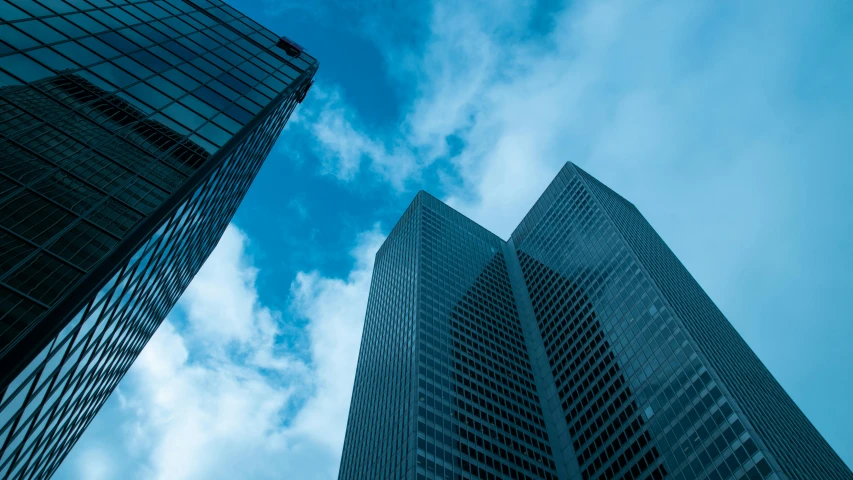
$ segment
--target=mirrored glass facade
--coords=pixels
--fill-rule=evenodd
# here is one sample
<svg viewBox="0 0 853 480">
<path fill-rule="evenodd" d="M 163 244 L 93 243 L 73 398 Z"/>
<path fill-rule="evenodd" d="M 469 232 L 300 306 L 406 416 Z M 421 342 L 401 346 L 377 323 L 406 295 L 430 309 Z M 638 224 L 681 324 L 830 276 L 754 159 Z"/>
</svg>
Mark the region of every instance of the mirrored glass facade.
<svg viewBox="0 0 853 480">
<path fill-rule="evenodd" d="M 498 478 L 553 478 L 577 480 L 644 479 L 853 479 L 853 475 L 804 416 L 633 205 L 572 164 L 566 165 L 506 243 L 422 191 L 377 255 L 340 474 L 340 478 L 411 478 L 415 479 Z M 380 281 L 394 271 L 407 280 L 405 294 Z M 376 419 L 400 414 L 399 430 L 380 428 Z M 407 308 L 402 331 L 395 308 Z M 391 465 L 402 465 L 387 476 L 376 473 Z"/>
<path fill-rule="evenodd" d="M 19 0 L 0 4 L 0 301 L 0 478 L 46 478 L 55 470 L 211 252 L 297 103 L 304 99 L 318 62 L 289 40 L 280 38 L 220 1 L 47 1 Z"/>
</svg>

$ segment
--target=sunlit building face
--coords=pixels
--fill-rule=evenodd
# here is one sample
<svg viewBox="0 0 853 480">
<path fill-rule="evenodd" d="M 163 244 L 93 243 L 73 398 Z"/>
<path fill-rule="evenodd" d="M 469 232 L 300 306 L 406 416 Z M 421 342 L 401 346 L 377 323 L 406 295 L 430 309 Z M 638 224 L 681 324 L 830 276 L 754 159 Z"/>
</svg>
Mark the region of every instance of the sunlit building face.
<svg viewBox="0 0 853 480">
<path fill-rule="evenodd" d="M 644 480 L 677 479 L 852 479 L 853 475 L 796 406 L 635 207 L 576 166 L 567 163 L 506 242 L 428 194 L 420 191 L 377 253 L 339 478 L 478 479 Z"/>
</svg>

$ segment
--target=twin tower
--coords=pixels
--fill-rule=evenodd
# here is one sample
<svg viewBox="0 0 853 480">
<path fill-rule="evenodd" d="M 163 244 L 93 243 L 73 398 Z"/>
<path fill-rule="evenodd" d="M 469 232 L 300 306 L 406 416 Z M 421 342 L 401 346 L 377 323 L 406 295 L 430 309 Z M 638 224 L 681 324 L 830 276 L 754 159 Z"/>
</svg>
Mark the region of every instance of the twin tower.
<svg viewBox="0 0 853 480">
<path fill-rule="evenodd" d="M 630 480 L 653 479 L 853 479 L 850 472 L 635 207 L 572 163 L 565 166 L 506 242 L 423 191 L 418 194 L 377 253 L 340 470 L 340 479 L 491 479 Z"/>
</svg>

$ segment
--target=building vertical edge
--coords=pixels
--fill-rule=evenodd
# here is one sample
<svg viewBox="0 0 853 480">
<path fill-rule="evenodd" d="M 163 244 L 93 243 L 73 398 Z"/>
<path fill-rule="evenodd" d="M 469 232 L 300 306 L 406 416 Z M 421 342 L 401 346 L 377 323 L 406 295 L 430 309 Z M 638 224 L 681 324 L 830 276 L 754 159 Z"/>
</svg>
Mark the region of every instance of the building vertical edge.
<svg viewBox="0 0 853 480">
<path fill-rule="evenodd" d="M 517 256 L 512 238 L 502 247 L 523 333 L 529 356 L 550 443 L 557 468 L 557 474 L 561 480 L 579 480 L 581 476 L 580 468 L 576 460 L 577 456 L 573 448 L 572 443 L 555 387 L 555 383 L 544 348 L 543 342 Z"/>
</svg>

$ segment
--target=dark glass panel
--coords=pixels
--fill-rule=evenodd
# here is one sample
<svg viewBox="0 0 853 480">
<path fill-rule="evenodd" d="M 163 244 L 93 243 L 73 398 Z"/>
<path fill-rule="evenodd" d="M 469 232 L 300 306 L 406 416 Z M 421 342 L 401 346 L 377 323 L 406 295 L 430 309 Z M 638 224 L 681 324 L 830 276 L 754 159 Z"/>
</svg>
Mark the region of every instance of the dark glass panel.
<svg viewBox="0 0 853 480">
<path fill-rule="evenodd" d="M 236 105 L 231 105 L 224 110 L 225 113 L 240 123 L 244 125 L 248 123 L 254 116 L 253 114 L 242 108 Z"/>
<path fill-rule="evenodd" d="M 229 116 L 224 114 L 218 114 L 213 120 L 217 125 L 221 127 L 232 135 L 237 133 L 241 129 L 242 125 Z"/>
<path fill-rule="evenodd" d="M 212 77 L 203 71 L 190 64 L 182 64 L 177 67 L 180 71 L 201 83 L 204 83 L 210 80 Z"/>
<path fill-rule="evenodd" d="M 0 164 L 0 172 L 21 183 L 26 185 L 35 180 L 56 169 L 54 165 L 32 154 L 7 140 L 4 139 L 0 141 L 0 152 L 2 152 L 3 160 Z M 4 126 L 15 127 L 9 120 L 4 120 Z"/>
<path fill-rule="evenodd" d="M 153 46 L 147 50 L 161 59 L 166 62 L 171 66 L 175 66 L 181 63 L 184 63 L 182 59 L 166 50 L 166 49 L 159 46 Z"/>
<path fill-rule="evenodd" d="M 90 50 L 75 42 L 66 42 L 52 47 L 67 58 L 74 59 L 74 61 L 79 63 L 83 66 L 87 66 L 101 61 L 104 59 Z"/>
<path fill-rule="evenodd" d="M 217 114 L 217 110 L 213 108 L 206 103 L 200 100 L 192 95 L 185 96 L 187 97 L 182 98 L 180 102 L 206 118 L 210 118 Z"/>
<path fill-rule="evenodd" d="M 158 31 L 162 33 L 165 37 L 170 38 L 175 38 L 179 37 L 179 33 L 171 28 L 161 21 L 156 21 L 148 24 Z"/>
<path fill-rule="evenodd" d="M 201 86 L 193 94 L 211 105 L 218 110 L 222 110 L 232 103 L 230 100 L 219 94 L 206 86 Z"/>
<path fill-rule="evenodd" d="M 217 79 L 218 80 L 236 91 L 241 95 L 242 95 L 249 91 L 251 87 L 230 74 L 226 72 L 220 75 Z"/>
<path fill-rule="evenodd" d="M 14 52 L 17 50 L 16 49 L 10 46 L 1 40 L 0 41 L 0 55 L 4 55 L 8 53 Z"/>
<path fill-rule="evenodd" d="M 179 86 L 183 89 L 187 91 L 191 91 L 196 89 L 199 85 L 198 81 L 181 72 L 180 70 L 176 69 L 171 69 L 163 73 L 163 76 Z"/>
<path fill-rule="evenodd" d="M 14 2 L 17 7 L 29 13 L 33 17 L 40 17 L 50 15 L 53 13 L 45 8 L 43 6 L 32 0 L 15 0 Z"/>
<path fill-rule="evenodd" d="M 51 17 L 44 19 L 44 22 L 70 38 L 76 38 L 87 34 L 88 33 L 62 17 Z"/>
<path fill-rule="evenodd" d="M 6 345 L 11 343 L 28 325 L 46 311 L 46 308 L 0 285 L 0 342 Z"/>
<path fill-rule="evenodd" d="M 3 280 L 5 284 L 20 291 L 45 304 L 53 304 L 83 275 L 80 271 L 44 252 L 40 252 L 18 267 Z"/>
<path fill-rule="evenodd" d="M 177 121 L 192 131 L 196 129 L 203 124 L 206 120 L 205 118 L 191 111 L 179 103 L 174 103 L 163 109 L 164 113 L 170 116 L 173 120 Z"/>
<path fill-rule="evenodd" d="M 115 18 L 123 24 L 128 26 L 136 24 L 141 22 L 137 18 L 125 12 L 123 8 L 113 8 L 109 9 L 107 13 L 111 16 Z"/>
<path fill-rule="evenodd" d="M 190 13 L 191 17 L 198 22 L 208 27 L 212 27 L 218 23 L 209 17 L 208 16 L 196 11 Z"/>
<path fill-rule="evenodd" d="M 37 249 L 34 246 L 1 229 L 0 230 L 0 251 L 5 252 L 0 258 L 0 279 L 21 261 Z"/>
<path fill-rule="evenodd" d="M 156 76 L 149 79 L 147 82 L 174 99 L 177 99 L 186 94 L 186 90 L 180 87 L 160 76 Z"/>
<path fill-rule="evenodd" d="M 21 19 L 30 18 L 31 15 L 17 8 L 13 5 L 6 1 L 2 1 L 4 2 L 0 2 L 0 16 L 3 20 L 8 22 Z"/>
<path fill-rule="evenodd" d="M 103 200 L 104 195 L 100 193 L 76 179 L 68 176 L 65 172 L 57 171 L 32 185 L 32 189 L 59 205 L 78 215 L 82 215 L 88 211 Z"/>
<path fill-rule="evenodd" d="M 153 44 L 153 41 L 143 35 L 139 33 L 133 28 L 127 28 L 120 31 L 122 35 L 132 42 L 142 47 L 148 47 Z"/>
<path fill-rule="evenodd" d="M 145 36 L 155 42 L 160 43 L 168 40 L 168 37 L 150 26 L 146 24 L 142 24 L 131 27 L 139 33 Z"/>
<path fill-rule="evenodd" d="M 118 56 L 120 52 L 104 42 L 94 37 L 85 37 L 77 41 L 91 50 L 108 59 Z"/>
<path fill-rule="evenodd" d="M 7 24 L 0 24 L 0 38 L 6 43 L 17 49 L 22 50 L 35 47 L 40 44 L 24 33 Z"/>
<path fill-rule="evenodd" d="M 36 40 L 43 44 L 48 44 L 63 41 L 67 39 L 67 37 L 49 26 L 47 24 L 37 20 L 18 22 L 14 26 Z"/>
<path fill-rule="evenodd" d="M 148 14 L 155 18 L 160 19 L 169 16 L 169 13 L 164 10 L 151 2 L 145 3 L 139 3 L 135 5 L 141 9 Z"/>
<path fill-rule="evenodd" d="M 135 212 L 120 204 L 116 201 L 108 198 L 104 203 L 88 216 L 88 219 L 101 228 L 106 230 L 115 236 L 122 237 L 130 231 L 130 230 L 142 217 L 139 213 Z"/>
<path fill-rule="evenodd" d="M 236 104 L 244 109 L 248 110 L 253 116 L 259 113 L 262 107 L 250 100 L 246 97 L 241 97 L 237 100 Z"/>
<path fill-rule="evenodd" d="M 97 74 L 102 78 L 119 88 L 124 88 L 138 81 L 138 79 L 117 66 L 107 62 L 90 67 L 89 70 Z"/>
<path fill-rule="evenodd" d="M 26 82 L 30 82 L 54 75 L 53 73 L 42 65 L 23 54 L 14 54 L 2 58 L 2 63 L 0 63 L 0 68 L 17 77 Z"/>
<path fill-rule="evenodd" d="M 204 59 L 200 57 L 196 57 L 190 61 L 190 64 L 204 72 L 208 75 L 216 76 L 222 73 L 222 69 Z"/>
<path fill-rule="evenodd" d="M 207 84 L 207 87 L 215 91 L 219 94 L 233 101 L 240 98 L 240 94 L 219 81 L 215 80 Z"/>
<path fill-rule="evenodd" d="M 161 45 L 166 49 L 184 60 L 188 61 L 192 59 L 197 56 L 197 54 L 178 43 L 173 41 L 167 41 Z"/>
<path fill-rule="evenodd" d="M 98 38 L 113 47 L 124 53 L 128 53 L 139 50 L 140 46 L 131 41 L 121 34 L 115 31 L 110 31 L 98 35 Z"/>
<path fill-rule="evenodd" d="M 13 195 L 0 205 L 0 224 L 27 239 L 39 244 L 43 243 L 67 227 L 73 221 L 73 216 L 59 207 L 28 190 L 23 190 Z"/>
<path fill-rule="evenodd" d="M 174 5 L 166 1 L 156 0 L 157 5 L 166 10 L 172 15 L 177 15 L 181 14 L 181 9 L 176 8 Z"/>
<path fill-rule="evenodd" d="M 124 5 L 120 8 L 131 14 L 143 22 L 149 22 L 154 20 L 154 17 L 145 12 L 137 6 L 132 4 L 128 5 Z"/>
<path fill-rule="evenodd" d="M 104 25 L 98 22 L 91 17 L 84 13 L 76 13 L 65 16 L 68 21 L 92 34 L 100 33 L 109 30 Z"/>
<path fill-rule="evenodd" d="M 28 51 L 27 55 L 37 60 L 42 64 L 48 66 L 52 69 L 57 72 L 68 69 L 77 69 L 79 66 L 59 54 L 49 47 Z"/>
<path fill-rule="evenodd" d="M 171 17 L 163 20 L 164 24 L 165 23 L 175 30 L 179 32 L 183 35 L 189 34 L 195 31 L 190 25 L 183 21 L 178 17 Z"/>
<path fill-rule="evenodd" d="M 212 123 L 208 123 L 198 130 L 198 133 L 219 147 L 223 146 L 232 137 L 229 133 Z"/>
<path fill-rule="evenodd" d="M 104 156 L 94 152 L 87 152 L 86 156 L 66 165 L 64 168 L 79 178 L 84 180 L 98 189 L 110 194 L 115 194 L 123 188 L 123 185 L 127 183 L 134 177 L 129 171 Z"/>
<path fill-rule="evenodd" d="M 117 8 L 111 8 L 113 9 L 101 10 L 95 10 L 86 13 L 99 22 L 105 25 L 110 29 L 117 29 L 126 26 L 107 13 L 113 10 L 117 10 Z"/>
<path fill-rule="evenodd" d="M 159 73 L 168 69 L 171 67 L 170 65 L 158 57 L 144 50 L 141 50 L 130 55 L 130 56 L 155 72 Z"/>
<path fill-rule="evenodd" d="M 166 199 L 168 193 L 147 180 L 137 177 L 116 197 L 121 200 L 126 204 L 143 213 L 148 215 Z"/>
<path fill-rule="evenodd" d="M 51 10 L 59 14 L 67 13 L 72 12 L 77 10 L 65 2 L 61 0 L 42 0 L 39 2 Z"/>
</svg>

